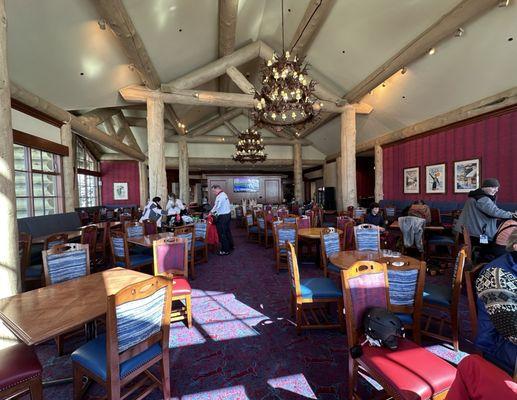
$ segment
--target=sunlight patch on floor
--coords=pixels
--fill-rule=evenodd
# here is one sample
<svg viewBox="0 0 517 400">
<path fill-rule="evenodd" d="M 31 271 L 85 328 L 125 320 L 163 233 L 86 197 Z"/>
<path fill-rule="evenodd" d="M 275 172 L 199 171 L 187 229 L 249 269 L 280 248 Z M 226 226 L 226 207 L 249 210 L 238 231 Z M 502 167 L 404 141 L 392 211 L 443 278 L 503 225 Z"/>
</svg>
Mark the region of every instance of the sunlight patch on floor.
<svg viewBox="0 0 517 400">
<path fill-rule="evenodd" d="M 309 399 L 317 399 L 316 395 L 312 390 L 307 380 L 303 374 L 295 374 L 292 375 L 275 378 L 270 379 L 267 381 L 270 386 L 276 389 L 282 389 L 289 392 L 302 396 Z"/>
</svg>

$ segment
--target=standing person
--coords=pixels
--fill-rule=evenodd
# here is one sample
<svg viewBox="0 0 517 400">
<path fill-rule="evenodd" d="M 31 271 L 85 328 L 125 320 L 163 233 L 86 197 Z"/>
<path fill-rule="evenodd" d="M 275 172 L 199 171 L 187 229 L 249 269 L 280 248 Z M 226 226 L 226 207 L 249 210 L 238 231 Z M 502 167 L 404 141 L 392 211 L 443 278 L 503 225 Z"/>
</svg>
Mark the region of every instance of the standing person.
<svg viewBox="0 0 517 400">
<path fill-rule="evenodd" d="M 161 208 L 160 204 L 161 198 L 159 197 L 155 197 L 150 201 L 149 201 L 145 207 L 139 222 L 143 222 L 144 220 L 149 219 L 156 222 L 157 227 L 161 229 L 162 217 L 164 215 L 166 215 L 166 211 Z"/>
<path fill-rule="evenodd" d="M 228 197 L 219 185 L 212 185 L 211 187 L 212 193 L 216 196 L 215 203 L 210 212 L 216 219 L 215 223 L 219 237 L 221 248 L 218 254 L 221 255 L 228 255 L 234 248 L 233 240 L 230 228 L 231 216 L 231 209 Z"/>
</svg>

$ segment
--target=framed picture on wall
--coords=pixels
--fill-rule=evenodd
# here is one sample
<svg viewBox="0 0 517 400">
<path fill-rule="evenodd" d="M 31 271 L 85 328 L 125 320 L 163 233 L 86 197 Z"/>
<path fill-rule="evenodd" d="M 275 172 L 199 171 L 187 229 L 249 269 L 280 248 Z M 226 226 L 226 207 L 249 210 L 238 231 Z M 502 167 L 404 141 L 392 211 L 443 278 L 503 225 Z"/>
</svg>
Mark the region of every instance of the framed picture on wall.
<svg viewBox="0 0 517 400">
<path fill-rule="evenodd" d="M 446 166 L 443 162 L 443 164 L 439 164 L 431 165 L 426 166 L 426 193 L 446 193 Z"/>
<path fill-rule="evenodd" d="M 128 200 L 128 183 L 126 182 L 116 182 L 114 183 L 113 184 L 113 199 L 116 200 Z"/>
<path fill-rule="evenodd" d="M 454 162 L 454 193 L 467 193 L 478 188 L 480 184 L 480 159 L 473 159 L 467 160 Z"/>
<path fill-rule="evenodd" d="M 419 194 L 419 173 L 420 167 L 414 167 L 412 168 L 405 168 L 403 174 L 403 181 L 404 193 L 414 193 Z"/>
</svg>

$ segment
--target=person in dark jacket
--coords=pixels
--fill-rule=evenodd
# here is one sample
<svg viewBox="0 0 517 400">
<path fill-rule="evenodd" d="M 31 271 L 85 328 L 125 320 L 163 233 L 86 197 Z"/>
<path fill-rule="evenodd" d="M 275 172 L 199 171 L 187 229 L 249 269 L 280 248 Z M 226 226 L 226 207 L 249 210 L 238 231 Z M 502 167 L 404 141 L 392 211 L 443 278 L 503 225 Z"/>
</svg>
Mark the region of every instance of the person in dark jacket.
<svg viewBox="0 0 517 400">
<path fill-rule="evenodd" d="M 381 231 L 384 231 L 385 226 L 385 222 L 384 217 L 380 211 L 380 207 L 378 203 L 372 203 L 370 206 L 370 212 L 365 216 L 364 223 L 379 226 Z"/>
<path fill-rule="evenodd" d="M 487 264 L 481 271 L 476 281 L 478 319 L 478 333 L 475 344 L 483 353 L 486 358 L 511 374 L 516 366 L 517 358 L 517 231 L 512 233 L 508 241 L 507 248 L 508 253 Z"/>
</svg>

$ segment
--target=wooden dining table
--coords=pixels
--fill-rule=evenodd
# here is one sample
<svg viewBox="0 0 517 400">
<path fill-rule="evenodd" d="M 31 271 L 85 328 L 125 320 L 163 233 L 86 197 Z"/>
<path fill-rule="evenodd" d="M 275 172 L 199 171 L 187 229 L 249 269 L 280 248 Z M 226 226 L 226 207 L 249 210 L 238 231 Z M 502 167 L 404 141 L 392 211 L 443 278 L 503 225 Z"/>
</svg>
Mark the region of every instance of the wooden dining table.
<svg viewBox="0 0 517 400">
<path fill-rule="evenodd" d="M 107 308 L 107 297 L 116 293 L 127 286 L 151 278 L 151 275 L 123 268 L 114 268 L 86 276 L 0 299 L 0 320 L 22 341 L 28 345 L 33 345 L 44 342 L 102 316 L 106 314 Z"/>
<path fill-rule="evenodd" d="M 128 237 L 126 242 L 141 246 L 149 248 L 153 248 L 153 242 L 160 239 L 174 237 L 174 234 L 170 232 L 165 232 L 161 233 L 153 234 L 149 235 L 141 236 Z"/>
<path fill-rule="evenodd" d="M 347 269 L 358 261 L 374 261 L 378 262 L 397 261 L 416 263 L 421 262 L 417 259 L 404 255 L 396 255 L 396 253 L 383 251 L 366 251 L 351 250 L 347 251 L 340 251 L 329 257 L 330 261 L 340 269 Z"/>
<path fill-rule="evenodd" d="M 434 225 L 426 225 L 423 230 L 437 232 L 441 232 L 446 229 L 445 228 L 444 226 L 438 225 L 432 226 Z M 400 229 L 399 223 L 398 220 L 396 220 L 391 224 L 390 223 L 389 228 L 392 229 Z"/>
<path fill-rule="evenodd" d="M 119 221 L 112 221 L 114 222 L 106 221 L 102 221 L 104 222 L 93 223 L 86 225 L 82 226 L 81 229 L 83 229 L 89 226 L 93 226 L 97 227 L 98 230 L 102 230 L 104 229 L 109 225 L 110 228 L 115 227 L 121 225 L 121 222 Z"/>
<path fill-rule="evenodd" d="M 321 227 L 315 227 L 313 228 L 302 228 L 298 229 L 298 237 L 306 238 L 307 239 L 318 240 L 320 239 L 320 235 L 323 230 L 327 229 L 329 228 Z M 339 229 L 335 229 L 340 236 L 343 234 L 343 231 Z"/>
<path fill-rule="evenodd" d="M 73 230 L 60 232 L 55 232 L 53 233 L 32 238 L 32 244 L 44 244 L 47 238 L 54 235 L 59 233 L 63 233 L 68 235 L 68 240 L 73 240 L 78 238 L 81 237 L 82 232 L 81 228 L 77 230 Z"/>
</svg>

